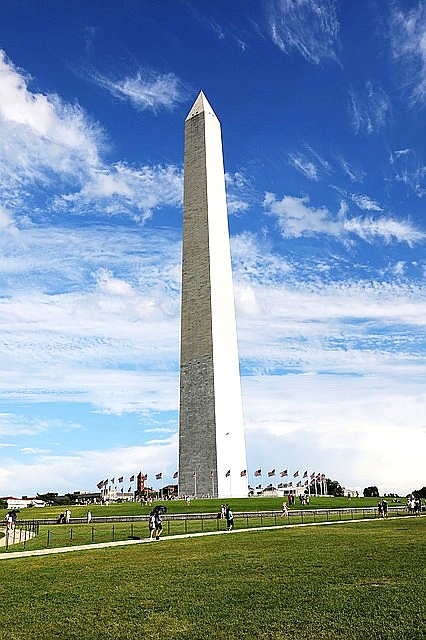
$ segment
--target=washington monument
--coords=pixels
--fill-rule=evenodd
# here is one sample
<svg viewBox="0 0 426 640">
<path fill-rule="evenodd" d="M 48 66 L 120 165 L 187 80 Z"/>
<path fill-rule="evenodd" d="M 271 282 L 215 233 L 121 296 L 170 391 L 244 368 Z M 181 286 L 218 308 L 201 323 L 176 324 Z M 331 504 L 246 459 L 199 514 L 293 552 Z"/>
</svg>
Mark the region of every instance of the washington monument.
<svg viewBox="0 0 426 640">
<path fill-rule="evenodd" d="M 184 166 L 184 202 L 183 227 L 181 331 L 179 445 L 179 494 L 221 497 L 247 497 L 247 471 L 233 287 L 220 122 L 201 91 L 185 121 Z"/>
</svg>

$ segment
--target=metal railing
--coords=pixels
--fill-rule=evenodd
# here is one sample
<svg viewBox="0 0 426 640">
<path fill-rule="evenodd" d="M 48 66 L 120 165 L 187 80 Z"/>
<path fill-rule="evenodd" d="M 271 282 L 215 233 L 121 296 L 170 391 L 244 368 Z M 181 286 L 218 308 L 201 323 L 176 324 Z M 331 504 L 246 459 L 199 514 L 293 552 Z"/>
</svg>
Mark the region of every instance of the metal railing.
<svg viewBox="0 0 426 640">
<path fill-rule="evenodd" d="M 53 519 L 26 521 L 19 521 L 14 532 L 10 532 L 5 546 L 7 551 L 10 545 L 22 542 L 24 550 L 28 540 L 39 534 L 40 538 L 31 548 L 89 545 L 98 542 L 110 542 L 129 539 L 142 539 L 148 537 L 148 515 L 132 516 L 93 517 L 91 522 L 87 523 L 86 518 L 72 518 L 68 524 L 59 524 Z M 314 509 L 291 509 L 285 514 L 279 511 L 234 512 L 234 529 L 241 529 L 255 527 L 280 526 L 288 524 L 302 524 L 328 522 L 341 520 L 345 521 L 368 518 L 372 519 L 380 517 L 376 507 L 365 507 L 363 508 Z M 175 535 L 226 530 L 226 520 L 215 513 L 184 513 L 182 514 L 163 514 L 163 535 Z M 389 507 L 389 515 L 408 515 L 407 509 L 402 506 Z"/>
<path fill-rule="evenodd" d="M 21 521 L 10 528 L 6 528 L 4 536 L 4 546 L 7 552 L 10 545 L 21 544 L 22 542 L 25 550 L 26 542 L 39 534 L 39 521 L 31 520 L 33 521 Z"/>
</svg>

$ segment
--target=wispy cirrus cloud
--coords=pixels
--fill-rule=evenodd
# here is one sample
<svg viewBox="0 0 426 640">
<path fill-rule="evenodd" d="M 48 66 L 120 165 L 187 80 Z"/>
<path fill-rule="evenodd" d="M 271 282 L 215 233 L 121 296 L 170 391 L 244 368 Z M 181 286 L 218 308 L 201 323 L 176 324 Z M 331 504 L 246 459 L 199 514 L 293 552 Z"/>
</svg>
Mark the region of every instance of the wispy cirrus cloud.
<svg viewBox="0 0 426 640">
<path fill-rule="evenodd" d="M 390 155 L 389 161 L 396 181 L 405 185 L 408 191 L 412 191 L 419 197 L 426 195 L 426 166 L 423 162 L 421 157 L 418 152 L 413 149 L 407 148 L 393 151 Z"/>
<path fill-rule="evenodd" d="M 337 16 L 336 3 L 332 0 L 271 0 L 268 6 L 268 23 L 269 35 L 274 43 L 284 53 L 289 54 L 293 52 L 297 52 L 310 62 L 318 65 L 325 60 L 337 60 L 336 50 L 339 46 L 339 31 L 340 27 Z"/>
<path fill-rule="evenodd" d="M 98 73 L 89 74 L 90 79 L 99 86 L 109 91 L 112 95 L 120 100 L 129 102 L 136 109 L 141 111 L 145 110 L 149 110 L 155 113 L 162 109 L 172 110 L 181 102 L 187 99 L 188 95 L 188 91 L 180 80 L 172 73 L 161 74 L 148 70 L 139 70 L 132 76 L 128 76 L 122 79 L 115 80 Z"/>
<path fill-rule="evenodd" d="M 351 89 L 349 93 L 349 111 L 351 124 L 356 134 L 372 135 L 384 128 L 391 114 L 391 103 L 389 98 L 381 87 L 371 81 L 367 81 L 364 88 L 361 92 Z"/>
<path fill-rule="evenodd" d="M 377 211 L 381 211 L 384 209 L 375 200 L 366 195 L 355 194 L 351 194 L 351 198 L 354 203 L 362 210 Z"/>
<path fill-rule="evenodd" d="M 362 183 L 365 176 L 365 172 L 358 167 L 353 166 L 342 157 L 337 155 L 337 160 L 344 174 L 353 182 L 357 182 Z"/>
<path fill-rule="evenodd" d="M 319 174 L 318 167 L 311 161 L 302 155 L 295 153 L 289 154 L 289 158 L 293 166 L 306 177 L 311 180 L 317 181 L 319 178 Z"/>
<path fill-rule="evenodd" d="M 257 195 L 254 190 L 250 180 L 243 171 L 238 171 L 232 174 L 228 172 L 225 175 L 227 198 L 228 214 L 240 214 L 246 212 L 252 205 L 254 201 L 258 199 Z"/>
<path fill-rule="evenodd" d="M 420 1 L 409 6 L 402 6 L 400 2 L 393 3 L 390 19 L 390 38 L 393 57 L 403 66 L 403 72 L 400 79 L 400 84 L 404 91 L 408 92 L 411 104 L 424 103 L 426 99 L 426 5 Z"/>
<path fill-rule="evenodd" d="M 297 170 L 310 180 L 318 181 L 323 173 L 329 173 L 331 169 L 330 163 L 326 160 L 308 144 L 305 142 L 303 146 L 306 150 L 306 152 L 293 152 L 288 154 L 291 163 L 294 167 Z"/>
<path fill-rule="evenodd" d="M 348 209 L 345 203 L 335 215 L 327 207 L 313 207 L 309 205 L 309 197 L 284 196 L 281 200 L 277 200 L 275 194 L 267 193 L 264 200 L 264 208 L 266 213 L 276 218 L 283 237 L 293 238 L 323 234 L 331 236 L 340 241 L 350 240 L 351 236 L 356 236 L 367 242 L 372 243 L 378 240 L 386 244 L 393 242 L 405 242 L 410 246 L 425 239 L 426 234 L 416 228 L 407 221 L 401 221 L 383 216 L 377 218 L 369 217 L 348 217 Z M 380 211 L 379 205 L 365 196 L 360 196 L 357 203 L 361 208 Z"/>
</svg>

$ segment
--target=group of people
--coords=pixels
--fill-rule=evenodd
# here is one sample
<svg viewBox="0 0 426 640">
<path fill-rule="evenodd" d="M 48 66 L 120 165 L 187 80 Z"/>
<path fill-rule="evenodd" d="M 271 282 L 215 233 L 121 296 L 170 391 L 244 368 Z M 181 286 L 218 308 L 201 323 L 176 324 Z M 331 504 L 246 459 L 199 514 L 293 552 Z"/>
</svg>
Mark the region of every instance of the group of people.
<svg viewBox="0 0 426 640">
<path fill-rule="evenodd" d="M 149 527 L 150 538 L 151 542 L 154 538 L 158 541 L 163 530 L 161 510 L 154 509 L 150 514 L 148 523 Z"/>
<path fill-rule="evenodd" d="M 417 516 L 421 514 L 422 508 L 421 499 L 419 498 L 415 498 L 412 494 L 408 500 L 408 510 L 410 514 Z"/>
<path fill-rule="evenodd" d="M 66 512 L 61 512 L 58 518 L 57 523 L 58 524 L 70 524 L 71 512 L 68 508 L 64 511 Z"/>
<path fill-rule="evenodd" d="M 378 506 L 377 504 L 378 510 L 378 514 L 380 517 L 387 518 L 388 516 L 388 502 L 383 498 L 384 499 L 378 501 Z"/>
</svg>

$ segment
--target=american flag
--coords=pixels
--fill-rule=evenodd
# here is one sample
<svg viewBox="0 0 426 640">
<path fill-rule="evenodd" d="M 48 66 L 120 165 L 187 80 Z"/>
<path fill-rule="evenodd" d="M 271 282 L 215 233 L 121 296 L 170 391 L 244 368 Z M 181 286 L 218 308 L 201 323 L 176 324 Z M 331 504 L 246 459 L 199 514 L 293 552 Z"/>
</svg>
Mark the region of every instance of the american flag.
<svg viewBox="0 0 426 640">
<path fill-rule="evenodd" d="M 225 475 L 227 477 L 229 477 L 231 475 L 231 471 L 229 470 L 228 470 Z"/>
<path fill-rule="evenodd" d="M 299 472 L 298 469 L 295 473 L 294 471 L 293 477 L 295 478 L 299 476 Z"/>
<path fill-rule="evenodd" d="M 245 477 L 247 475 L 247 471 L 245 470 L 244 470 L 240 472 L 240 477 Z"/>
<path fill-rule="evenodd" d="M 262 474 L 261 469 L 259 469 L 254 472 L 254 476 L 257 477 L 261 475 Z"/>
<path fill-rule="evenodd" d="M 161 472 L 157 474 L 156 473 L 155 478 L 158 480 L 162 479 L 162 472 Z"/>
<path fill-rule="evenodd" d="M 176 471 L 173 475 L 173 479 L 174 479 L 178 478 L 178 471 Z"/>
<path fill-rule="evenodd" d="M 271 477 L 276 475 L 275 469 L 272 470 L 268 472 L 268 477 Z"/>
<path fill-rule="evenodd" d="M 288 470 L 284 470 L 280 472 L 280 476 L 283 477 L 289 476 L 288 475 Z"/>
<path fill-rule="evenodd" d="M 130 482 L 133 482 L 135 478 L 135 477 L 133 474 L 130 478 Z"/>
</svg>

